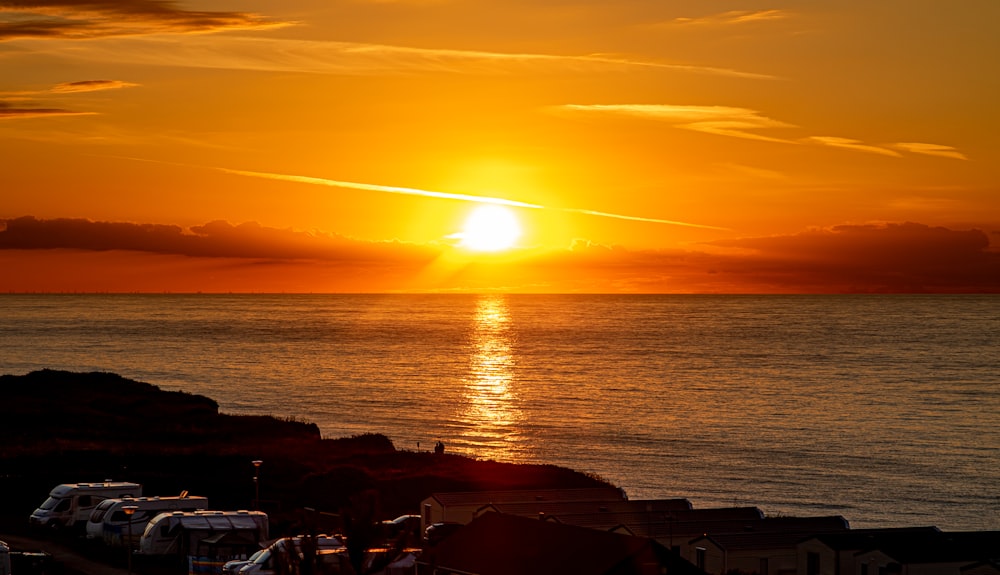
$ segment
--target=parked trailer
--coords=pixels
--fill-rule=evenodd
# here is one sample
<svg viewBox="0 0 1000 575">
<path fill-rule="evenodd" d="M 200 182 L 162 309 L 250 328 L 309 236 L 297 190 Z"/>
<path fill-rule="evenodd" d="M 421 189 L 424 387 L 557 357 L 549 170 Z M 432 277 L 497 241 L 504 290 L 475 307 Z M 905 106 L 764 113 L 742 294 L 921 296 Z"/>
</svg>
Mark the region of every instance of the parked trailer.
<svg viewBox="0 0 1000 575">
<path fill-rule="evenodd" d="M 258 511 L 223 511 L 204 510 L 188 512 L 175 511 L 157 515 L 148 523 L 139 540 L 140 554 L 155 556 L 182 556 L 224 558 L 245 557 L 260 548 L 260 543 L 268 539 L 268 515 Z"/>
<path fill-rule="evenodd" d="M 114 499 L 103 500 L 93 511 L 86 525 L 86 538 L 101 540 L 106 544 L 112 546 L 122 546 L 129 534 L 129 527 L 131 527 L 133 545 L 137 542 L 150 519 L 163 512 L 208 510 L 208 498 L 201 496 L 189 496 L 184 491 L 181 495 L 162 497 L 158 496 Z M 126 512 L 126 506 L 131 506 L 135 508 L 131 518 Z"/>
<path fill-rule="evenodd" d="M 82 529 L 96 506 L 105 499 L 120 498 L 127 496 L 138 497 L 142 495 L 142 486 L 138 483 L 107 481 L 97 483 L 78 483 L 60 484 L 51 490 L 47 499 L 31 514 L 29 521 L 31 525 L 57 528 L 76 527 Z"/>
</svg>

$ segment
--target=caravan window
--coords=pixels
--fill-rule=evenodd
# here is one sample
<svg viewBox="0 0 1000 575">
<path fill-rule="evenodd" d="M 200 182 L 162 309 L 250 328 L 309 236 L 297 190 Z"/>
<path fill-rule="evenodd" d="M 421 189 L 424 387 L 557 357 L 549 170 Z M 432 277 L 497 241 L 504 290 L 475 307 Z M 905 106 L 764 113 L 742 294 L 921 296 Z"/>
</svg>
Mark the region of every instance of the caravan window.
<svg viewBox="0 0 1000 575">
<path fill-rule="evenodd" d="M 93 499 L 91 495 L 80 495 L 78 498 L 78 506 L 84 508 L 93 506 L 95 504 L 91 501 Z"/>
<path fill-rule="evenodd" d="M 71 499 L 62 499 L 54 509 L 55 512 L 62 512 L 69 511 L 71 506 Z"/>
</svg>

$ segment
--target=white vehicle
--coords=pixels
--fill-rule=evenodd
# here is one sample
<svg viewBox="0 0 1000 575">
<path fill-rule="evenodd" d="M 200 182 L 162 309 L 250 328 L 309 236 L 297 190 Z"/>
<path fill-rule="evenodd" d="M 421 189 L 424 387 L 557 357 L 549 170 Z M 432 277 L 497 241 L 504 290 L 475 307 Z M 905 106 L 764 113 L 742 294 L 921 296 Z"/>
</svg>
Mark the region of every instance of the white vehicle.
<svg viewBox="0 0 1000 575">
<path fill-rule="evenodd" d="M 274 575 L 278 570 L 276 565 L 283 553 L 295 552 L 297 560 L 301 560 L 303 556 L 301 546 L 302 536 L 279 539 L 263 550 L 256 554 L 235 572 L 239 575 Z M 338 537 L 323 535 L 316 535 L 315 540 L 315 546 L 318 573 L 323 573 L 331 568 L 338 569 L 340 565 L 340 555 L 346 554 L 346 547 Z M 236 567 L 235 562 L 230 568 Z M 326 571 L 320 567 L 327 567 Z"/>
<path fill-rule="evenodd" d="M 31 525 L 59 528 L 64 527 L 83 527 L 89 518 L 91 513 L 99 503 L 109 498 L 138 497 L 142 495 L 142 486 L 138 483 L 107 481 L 97 483 L 81 483 L 61 484 L 52 489 L 47 499 L 31 514 L 29 521 Z"/>
<path fill-rule="evenodd" d="M 268 539 L 268 515 L 258 511 L 224 511 L 202 510 L 189 512 L 175 511 L 156 515 L 146 526 L 139 541 L 140 554 L 149 555 L 171 555 L 205 557 L 222 557 L 245 556 L 260 548 L 260 542 Z"/>
<path fill-rule="evenodd" d="M 223 575 L 237 575 L 241 568 L 255 561 L 260 555 L 266 551 L 266 549 L 260 549 L 255 552 L 245 559 L 238 559 L 227 561 L 223 566 L 222 571 Z"/>
<path fill-rule="evenodd" d="M 184 491 L 180 496 L 123 498 L 117 499 L 107 499 L 98 504 L 91 514 L 86 526 L 86 536 L 90 539 L 98 539 L 111 546 L 121 546 L 128 539 L 130 526 L 132 535 L 131 544 L 135 545 L 150 519 L 161 513 L 171 511 L 191 511 L 208 509 L 208 498 L 200 496 L 188 496 Z M 125 510 L 126 505 L 136 507 L 130 519 Z"/>
</svg>

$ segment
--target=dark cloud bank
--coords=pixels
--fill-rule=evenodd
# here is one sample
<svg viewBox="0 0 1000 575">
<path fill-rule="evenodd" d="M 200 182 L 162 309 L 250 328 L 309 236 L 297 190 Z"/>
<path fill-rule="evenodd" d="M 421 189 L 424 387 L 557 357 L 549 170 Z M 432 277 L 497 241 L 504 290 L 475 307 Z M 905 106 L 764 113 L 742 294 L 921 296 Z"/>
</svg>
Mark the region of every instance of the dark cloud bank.
<svg viewBox="0 0 1000 575">
<path fill-rule="evenodd" d="M 714 253 L 676 250 L 636 251 L 581 242 L 569 249 L 528 254 L 513 265 L 524 282 L 549 286 L 568 281 L 574 290 L 654 292 L 672 291 L 749 293 L 1000 293 L 1000 252 L 991 249 L 987 234 L 979 230 L 960 231 L 914 223 L 844 226 L 793 235 L 716 241 L 709 245 L 740 253 Z M 254 223 L 234 225 L 220 220 L 186 230 L 174 225 L 97 222 L 81 219 L 40 220 L 30 216 L 0 221 L 0 250 L 83 250 L 93 252 L 116 250 L 201 258 L 237 258 L 252 261 L 313 261 L 327 266 L 341 264 L 411 268 L 415 274 L 442 254 L 443 246 L 358 241 L 335 235 L 270 228 Z M 476 265 L 484 269 L 490 264 L 473 264 L 461 273 L 472 278 Z"/>
</svg>

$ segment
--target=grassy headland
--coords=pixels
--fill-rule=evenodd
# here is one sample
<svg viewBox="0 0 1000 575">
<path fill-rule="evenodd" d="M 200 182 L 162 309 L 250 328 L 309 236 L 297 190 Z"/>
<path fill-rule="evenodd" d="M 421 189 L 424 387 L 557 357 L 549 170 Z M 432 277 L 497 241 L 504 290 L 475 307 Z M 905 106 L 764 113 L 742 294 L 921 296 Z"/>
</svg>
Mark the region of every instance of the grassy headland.
<svg viewBox="0 0 1000 575">
<path fill-rule="evenodd" d="M 254 504 L 253 460 L 264 460 L 259 472 L 261 508 L 272 515 L 273 528 L 294 527 L 306 507 L 330 517 L 351 506 L 359 495 L 377 503 L 379 519 L 419 511 L 419 502 L 433 492 L 553 488 L 605 487 L 610 484 L 598 478 L 557 466 L 512 464 L 478 460 L 458 455 L 397 450 L 386 436 L 374 433 L 339 439 L 323 439 L 316 424 L 274 417 L 221 414 L 214 399 L 186 393 L 163 391 L 154 385 L 130 380 L 111 373 L 84 373 L 44 370 L 20 376 L 0 375 L 0 492 L 10 494 L 0 508 L 0 528 L 23 529 L 32 510 L 46 498 L 48 490 L 59 483 L 94 482 L 109 479 L 142 483 L 144 495 L 175 495 L 184 490 L 208 497 L 213 509 L 248 509 Z"/>
</svg>

